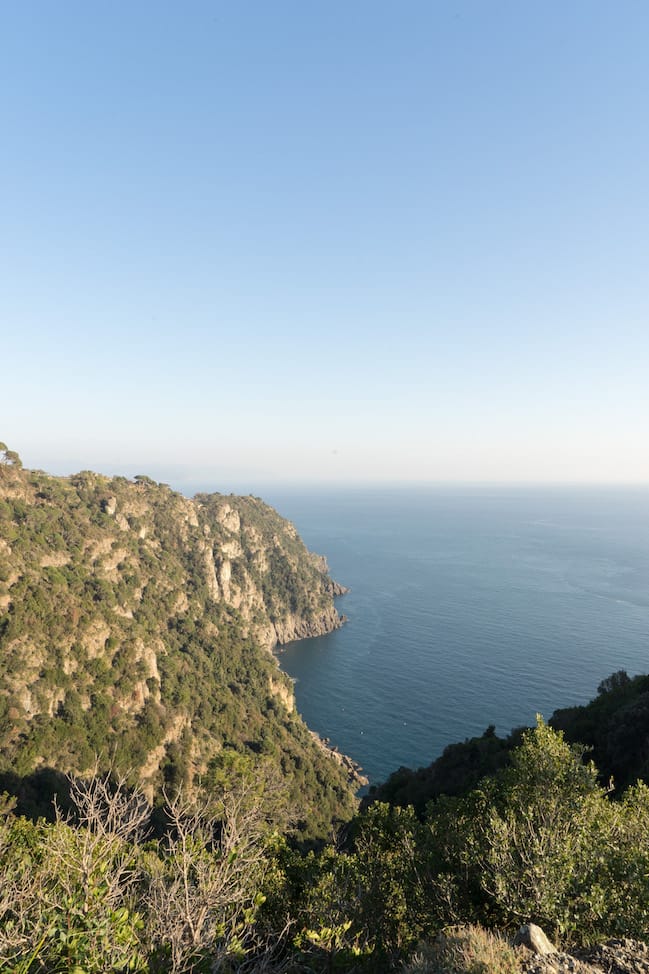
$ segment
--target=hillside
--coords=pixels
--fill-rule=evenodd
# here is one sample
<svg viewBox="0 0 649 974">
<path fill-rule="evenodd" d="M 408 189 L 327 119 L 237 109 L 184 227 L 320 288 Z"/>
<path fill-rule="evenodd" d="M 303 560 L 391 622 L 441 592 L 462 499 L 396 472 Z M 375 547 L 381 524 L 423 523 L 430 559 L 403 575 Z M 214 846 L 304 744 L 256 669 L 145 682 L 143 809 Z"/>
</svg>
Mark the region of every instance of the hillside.
<svg viewBox="0 0 649 974">
<path fill-rule="evenodd" d="M 482 737 L 451 746 L 428 770 L 396 772 L 357 815 L 350 772 L 321 745 L 295 712 L 291 683 L 281 672 L 270 650 L 279 642 L 328 631 L 341 624 L 332 599 L 343 590 L 329 577 L 324 559 L 308 552 L 289 523 L 256 498 L 202 494 L 191 501 L 147 477 L 108 478 L 87 471 L 65 479 L 22 469 L 18 456 L 0 444 L 0 900 L 0 972 L 143 971 L 177 974 L 206 971 L 402 974 L 543 974 L 552 971 L 646 972 L 649 913 L 649 788 L 640 782 L 614 794 L 582 746 L 568 743 L 575 736 L 590 745 L 605 774 L 620 772 L 620 786 L 646 775 L 647 676 L 630 679 L 620 671 L 602 682 L 595 702 L 555 713 L 556 728 L 543 723 L 500 740 L 489 727 Z M 516 929 L 530 921 L 542 926 L 564 952 L 537 959 L 510 945 Z M 71 814 L 50 807 L 50 820 L 27 821 L 20 812 L 46 812 L 48 795 L 64 781 L 61 772 L 73 772 L 68 784 Z M 288 842 L 286 834 L 296 820 L 303 840 L 334 836 L 333 844 Z M 20 797 L 18 804 L 1 794 L 7 788 Z"/>
<path fill-rule="evenodd" d="M 257 498 L 211 494 L 189 499 L 144 476 L 110 478 L 86 471 L 65 479 L 22 469 L 18 456 L 2 446 L 0 470 L 0 768 L 3 787 L 44 767 L 81 773 L 96 764 L 128 771 L 151 797 L 164 786 L 197 788 L 235 766 L 242 775 L 264 764 L 287 784 L 291 802 L 312 831 L 326 829 L 331 818 L 348 815 L 354 806 L 348 773 L 318 744 L 295 711 L 291 682 L 279 669 L 270 649 L 289 640 L 325 633 L 342 624 L 332 598 L 344 590 L 329 578 L 325 559 L 308 552 L 292 525 Z"/>
</svg>

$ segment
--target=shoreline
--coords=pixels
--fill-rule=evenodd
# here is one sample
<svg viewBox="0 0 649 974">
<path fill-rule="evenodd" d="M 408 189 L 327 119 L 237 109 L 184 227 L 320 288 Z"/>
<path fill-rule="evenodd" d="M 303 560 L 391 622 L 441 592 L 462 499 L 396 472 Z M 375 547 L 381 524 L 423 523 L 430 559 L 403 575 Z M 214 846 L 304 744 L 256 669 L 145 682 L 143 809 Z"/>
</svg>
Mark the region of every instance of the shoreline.
<svg viewBox="0 0 649 974">
<path fill-rule="evenodd" d="M 367 776 L 363 774 L 363 769 L 361 765 L 348 755 L 341 752 L 337 746 L 331 742 L 330 738 L 326 737 L 322 737 L 315 731 L 308 727 L 310 733 L 322 751 L 324 751 L 342 767 L 346 770 L 349 782 L 357 785 L 357 790 L 369 786 L 369 780 Z"/>
<path fill-rule="evenodd" d="M 311 728 L 300 713 L 301 718 L 318 747 L 341 766 L 347 773 L 349 783 L 356 786 L 356 792 L 369 786 L 369 779 L 363 772 L 363 767 L 355 759 L 344 753 L 333 743 L 329 737 L 323 737 L 316 731 Z M 282 669 L 280 657 L 286 646 L 294 642 L 298 642 L 305 638 L 312 639 L 328 635 L 345 625 L 349 621 L 347 616 L 334 610 L 338 624 L 331 625 L 320 632 L 315 632 L 305 636 L 299 636 L 286 642 L 276 642 L 272 650 L 277 665 L 283 674 L 290 679 L 294 689 L 296 681 L 289 673 Z M 341 598 L 351 590 L 330 578 L 331 592 L 333 598 Z M 318 556 L 321 560 L 327 570 L 326 561 L 323 556 Z M 295 704 L 295 692 L 293 696 Z"/>
</svg>

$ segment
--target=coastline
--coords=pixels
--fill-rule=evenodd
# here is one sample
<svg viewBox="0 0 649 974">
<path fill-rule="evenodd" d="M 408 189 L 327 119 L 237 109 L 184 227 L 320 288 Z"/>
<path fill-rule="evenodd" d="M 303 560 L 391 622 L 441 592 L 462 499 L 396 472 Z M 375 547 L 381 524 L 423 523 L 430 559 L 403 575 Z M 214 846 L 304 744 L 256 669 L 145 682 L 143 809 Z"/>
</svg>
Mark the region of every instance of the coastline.
<svg viewBox="0 0 649 974">
<path fill-rule="evenodd" d="M 369 779 L 364 775 L 362 766 L 351 757 L 341 752 L 337 746 L 331 742 L 330 738 L 326 737 L 322 737 L 316 732 L 309 728 L 309 732 L 312 736 L 320 748 L 324 751 L 342 767 L 344 768 L 347 773 L 349 782 L 357 785 L 357 789 L 365 787 L 369 785 Z"/>
<path fill-rule="evenodd" d="M 346 771 L 350 784 L 355 785 L 357 790 L 367 787 L 370 779 L 363 773 L 363 767 L 350 756 L 344 753 L 333 743 L 329 737 L 323 737 L 317 732 L 313 730 L 303 718 L 309 732 L 319 748 Z M 304 635 L 297 635 L 285 641 L 278 640 L 272 648 L 273 655 L 279 668 L 291 681 L 294 686 L 297 681 L 282 669 L 280 657 L 287 645 L 305 638 L 316 638 L 327 635 L 340 628 L 348 622 L 348 617 L 334 609 L 333 614 L 324 614 L 314 632 L 313 623 L 306 625 L 307 630 Z M 330 578 L 330 591 L 333 598 L 338 598 L 347 594 L 351 590 Z M 315 556 L 322 562 L 324 572 L 329 570 L 324 556 Z M 293 694 L 294 707 L 295 702 Z"/>
</svg>

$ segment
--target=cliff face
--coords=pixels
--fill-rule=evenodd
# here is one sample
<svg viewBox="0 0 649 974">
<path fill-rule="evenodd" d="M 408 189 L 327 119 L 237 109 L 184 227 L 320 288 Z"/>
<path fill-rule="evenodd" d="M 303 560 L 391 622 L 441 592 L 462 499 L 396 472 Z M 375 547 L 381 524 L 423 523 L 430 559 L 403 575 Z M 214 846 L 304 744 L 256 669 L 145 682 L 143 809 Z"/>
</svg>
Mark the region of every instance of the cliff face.
<svg viewBox="0 0 649 974">
<path fill-rule="evenodd" d="M 252 497 L 226 497 L 215 495 L 197 495 L 193 502 L 204 537 L 202 544 L 206 576 L 212 597 L 222 601 L 238 611 L 245 629 L 268 649 L 298 639 L 325 634 L 339 627 L 343 623 L 333 604 L 333 596 L 345 591 L 329 577 L 326 558 L 307 551 L 293 526 L 260 500 Z"/>
<path fill-rule="evenodd" d="M 328 632 L 342 624 L 332 600 L 339 589 L 328 576 L 324 559 L 308 552 L 292 525 L 257 498 L 211 494 L 190 500 L 147 478 L 108 478 L 87 471 L 65 479 L 6 465 L 0 467 L 0 767 L 24 774 L 46 764 L 67 771 L 83 771 L 101 754 L 105 760 L 135 769 L 141 782 L 153 789 L 167 780 L 191 782 L 208 773 L 222 749 L 235 748 L 253 762 L 275 760 L 289 776 L 306 763 L 310 776 L 330 778 L 342 801 L 349 799 L 348 783 L 330 760 L 328 766 L 294 711 L 291 681 L 280 672 L 269 650 L 279 643 Z"/>
</svg>

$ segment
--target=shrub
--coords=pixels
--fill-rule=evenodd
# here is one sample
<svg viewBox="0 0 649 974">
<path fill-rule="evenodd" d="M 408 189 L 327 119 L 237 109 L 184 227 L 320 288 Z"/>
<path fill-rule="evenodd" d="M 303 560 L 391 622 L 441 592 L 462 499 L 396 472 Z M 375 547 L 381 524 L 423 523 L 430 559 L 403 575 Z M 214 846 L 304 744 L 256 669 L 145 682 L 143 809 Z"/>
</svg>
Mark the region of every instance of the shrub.
<svg viewBox="0 0 649 974">
<path fill-rule="evenodd" d="M 440 935 L 432 945 L 423 945 L 403 969 L 403 974 L 518 974 L 520 968 L 516 953 L 506 940 L 501 936 L 475 925 L 453 927 Z"/>
</svg>

